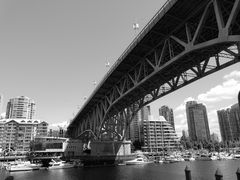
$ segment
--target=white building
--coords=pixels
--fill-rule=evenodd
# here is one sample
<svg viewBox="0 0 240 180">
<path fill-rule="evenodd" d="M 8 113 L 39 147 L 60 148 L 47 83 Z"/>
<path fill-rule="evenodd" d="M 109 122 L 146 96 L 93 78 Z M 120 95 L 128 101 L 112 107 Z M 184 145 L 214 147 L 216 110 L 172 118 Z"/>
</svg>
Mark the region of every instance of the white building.
<svg viewBox="0 0 240 180">
<path fill-rule="evenodd" d="M 8 101 L 7 105 L 6 114 L 6 118 L 8 119 L 12 118 L 16 119 L 20 118 L 21 119 L 32 119 L 34 118 L 36 106 L 33 100 L 25 96 L 18 96 L 20 97 L 13 98 Z"/>
<path fill-rule="evenodd" d="M 35 138 L 35 146 L 33 147 L 33 151 L 36 153 L 44 155 L 44 154 L 48 153 L 56 153 L 62 156 L 69 157 L 74 157 L 79 156 L 83 154 L 83 144 L 81 140 L 77 139 L 71 139 L 60 137 L 39 137 Z"/>
<path fill-rule="evenodd" d="M 30 143 L 35 137 L 40 136 L 47 136 L 47 131 L 48 125 L 49 124 L 44 121 L 29 119 L 4 119 L 0 120 L 0 151 L 7 150 L 7 151 L 11 151 L 26 152 L 30 150 Z"/>
<path fill-rule="evenodd" d="M 179 145 L 179 140 L 171 124 L 167 121 L 165 119 L 163 116 L 159 116 L 159 119 L 153 119 L 153 117 L 151 116 L 149 116 L 149 120 L 145 120 L 143 124 L 144 124 L 144 144 L 143 151 L 150 152 L 158 152 L 164 150 L 162 149 L 167 150 L 176 149 Z"/>
</svg>

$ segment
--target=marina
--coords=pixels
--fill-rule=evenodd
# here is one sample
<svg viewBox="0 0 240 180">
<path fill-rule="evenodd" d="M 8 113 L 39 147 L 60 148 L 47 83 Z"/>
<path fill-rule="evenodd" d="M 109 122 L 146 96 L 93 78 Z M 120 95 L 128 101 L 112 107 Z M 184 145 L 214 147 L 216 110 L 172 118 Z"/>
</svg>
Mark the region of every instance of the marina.
<svg viewBox="0 0 240 180">
<path fill-rule="evenodd" d="M 0 17 L 0 39 L 2 67 L 0 73 L 2 87 L 0 89 L 0 180 L 134 180 L 240 180 L 240 73 L 239 69 L 240 55 L 240 0 L 159 0 L 135 2 L 109 1 L 105 2 L 95 1 L 48 1 L 0 1 L 1 12 Z"/>
<path fill-rule="evenodd" d="M 225 180 L 236 180 L 236 172 L 240 164 L 240 160 L 223 160 L 221 161 L 185 161 L 176 163 L 162 164 L 154 163 L 150 163 L 142 165 L 136 165 L 130 166 L 126 165 L 102 167 L 86 168 L 87 167 L 81 168 L 59 169 L 54 171 L 48 170 L 33 171 L 23 172 L 11 172 L 10 175 L 16 177 L 17 180 L 32 180 L 30 179 L 39 180 L 49 180 L 53 179 L 64 180 L 76 180 L 81 179 L 86 180 L 90 179 L 119 180 L 131 179 L 132 180 L 142 180 L 146 179 L 155 180 L 166 180 L 164 179 L 173 180 L 185 180 L 185 173 L 184 171 L 187 165 L 190 168 L 193 180 L 215 180 L 214 175 L 218 167 L 222 173 Z"/>
</svg>

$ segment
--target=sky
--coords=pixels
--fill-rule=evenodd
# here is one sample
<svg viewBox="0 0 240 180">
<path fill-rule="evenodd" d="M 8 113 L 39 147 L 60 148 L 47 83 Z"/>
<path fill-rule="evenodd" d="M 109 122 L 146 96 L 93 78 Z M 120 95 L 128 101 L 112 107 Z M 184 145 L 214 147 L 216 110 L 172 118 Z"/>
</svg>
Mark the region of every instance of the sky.
<svg viewBox="0 0 240 180">
<path fill-rule="evenodd" d="M 0 92 L 3 96 L 3 103 L 1 112 L 6 112 L 6 102 L 11 98 L 23 95 L 28 97 L 34 99 L 37 107 L 36 112 L 36 118 L 47 121 L 50 125 L 55 126 L 59 124 L 63 124 L 73 118 L 85 101 L 85 97 L 89 97 L 95 88 L 94 81 L 98 84 L 109 69 L 105 64 L 109 62 L 111 67 L 120 56 L 138 33 L 161 7 L 165 2 L 165 0 L 151 0 L 151 2 L 143 0 L 104 0 L 100 1 L 92 0 L 6 0 L 0 0 Z M 211 133 L 215 132 L 219 134 L 219 128 L 216 114 L 216 110 L 230 106 L 237 102 L 237 93 L 240 88 L 240 64 L 234 64 L 232 66 L 208 76 L 160 99 L 151 104 L 152 115 L 158 117 L 158 108 L 165 104 L 174 109 L 176 129 L 180 136 L 182 129 L 187 129 L 185 110 L 185 102 L 190 99 L 194 99 L 205 104 L 207 106 L 210 129 Z M 138 23 L 140 27 L 139 31 L 133 29 L 133 23 Z"/>
</svg>

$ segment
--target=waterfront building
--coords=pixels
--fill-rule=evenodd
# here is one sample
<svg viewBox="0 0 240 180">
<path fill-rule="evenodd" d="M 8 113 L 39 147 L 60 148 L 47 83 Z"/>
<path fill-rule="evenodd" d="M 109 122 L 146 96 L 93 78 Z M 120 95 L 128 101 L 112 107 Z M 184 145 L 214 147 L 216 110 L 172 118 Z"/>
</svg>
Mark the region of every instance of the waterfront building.
<svg viewBox="0 0 240 180">
<path fill-rule="evenodd" d="M 225 110 L 224 109 L 220 110 L 217 111 L 218 119 L 220 130 L 221 137 L 222 141 L 231 141 L 233 139 L 232 132 L 230 124 L 230 108 L 229 108 Z"/>
<path fill-rule="evenodd" d="M 148 120 L 144 120 L 143 124 L 144 126 L 144 144 L 143 151 L 150 152 L 159 152 L 163 150 L 164 148 L 165 150 L 176 149 L 178 146 L 179 148 L 179 140 L 171 124 L 167 121 L 165 119 L 163 116 L 160 116 L 159 119 L 155 119 L 151 116 L 150 115 Z"/>
<path fill-rule="evenodd" d="M 172 126 L 175 131 L 175 125 L 174 120 L 173 109 L 168 107 L 168 106 L 165 105 L 163 106 L 159 109 L 159 116 L 163 116 Z"/>
<path fill-rule="evenodd" d="M 195 101 L 190 101 L 186 103 L 186 111 L 188 127 L 189 134 L 190 140 L 195 141 L 210 140 L 210 133 L 208 121 L 207 112 L 206 107 L 202 104 Z"/>
<path fill-rule="evenodd" d="M 30 150 L 30 143 L 35 137 L 42 136 L 47 134 L 47 130 L 48 124 L 44 121 L 42 121 L 34 119 L 4 119 L 0 120 L 0 150 L 14 151 L 21 152 L 26 152 Z"/>
<path fill-rule="evenodd" d="M 10 118 L 19 119 L 32 119 L 34 118 L 36 106 L 34 101 L 31 99 L 25 96 L 21 96 L 14 98 L 10 99 L 8 103 L 7 102 L 6 117 L 8 119 L 12 119 Z"/>
<path fill-rule="evenodd" d="M 33 145 L 31 150 L 36 154 L 34 155 L 40 156 L 53 155 L 69 157 L 74 157 L 79 156 L 83 154 L 83 144 L 81 140 L 77 139 L 71 139 L 60 137 L 50 137 L 46 136 L 48 137 L 36 137 Z"/>
<path fill-rule="evenodd" d="M 238 104 L 239 103 L 232 105 L 230 111 L 230 125 L 231 127 L 233 140 L 240 140 L 240 110 Z"/>
</svg>

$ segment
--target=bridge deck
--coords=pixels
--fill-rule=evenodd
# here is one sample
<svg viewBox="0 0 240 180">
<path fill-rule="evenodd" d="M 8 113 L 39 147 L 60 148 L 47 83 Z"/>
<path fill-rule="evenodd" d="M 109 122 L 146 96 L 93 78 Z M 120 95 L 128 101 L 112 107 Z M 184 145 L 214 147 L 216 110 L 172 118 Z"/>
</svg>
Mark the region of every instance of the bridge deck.
<svg viewBox="0 0 240 180">
<path fill-rule="evenodd" d="M 76 116 L 81 116 L 89 111 L 92 107 L 101 97 L 107 93 L 108 89 L 114 85 L 116 81 L 123 77 L 129 69 L 135 65 L 139 60 L 138 58 L 130 58 L 135 56 L 138 57 L 143 57 L 152 49 L 157 45 L 148 41 L 154 38 L 154 41 L 159 41 L 159 43 L 163 43 L 169 33 L 177 30 L 176 26 L 177 27 L 183 24 L 191 14 L 197 12 L 197 10 L 203 8 L 210 0 L 168 0 L 165 5 L 161 8 L 149 22 L 127 48 L 98 85 L 94 91 L 80 110 Z M 127 97 L 123 99 L 124 103 L 130 97 Z M 134 94 L 139 94 L 134 92 L 130 95 Z"/>
<path fill-rule="evenodd" d="M 239 8 L 240 4 L 239 0 L 169 0 L 150 21 L 123 53 L 103 79 L 70 124 L 68 132 L 74 129 L 73 133 L 80 134 L 84 131 L 92 131 L 97 137 L 101 133 L 102 129 L 108 130 L 110 129 L 124 132 L 125 125 L 117 120 L 114 116 L 121 112 L 126 115 L 125 109 L 137 102 L 139 108 L 171 92 L 207 75 L 222 69 L 239 61 L 240 41 L 240 21 Z M 215 65 L 209 63 L 211 57 L 215 57 Z M 149 94 L 153 99 L 143 102 Z M 229 50 L 230 46 L 235 46 L 237 50 Z M 222 63 L 224 58 L 231 60 L 226 63 Z M 160 92 L 160 88 L 165 89 L 165 83 L 168 89 Z M 135 107 L 130 110 L 133 116 Z M 225 50 L 223 57 L 218 56 Z"/>
</svg>

